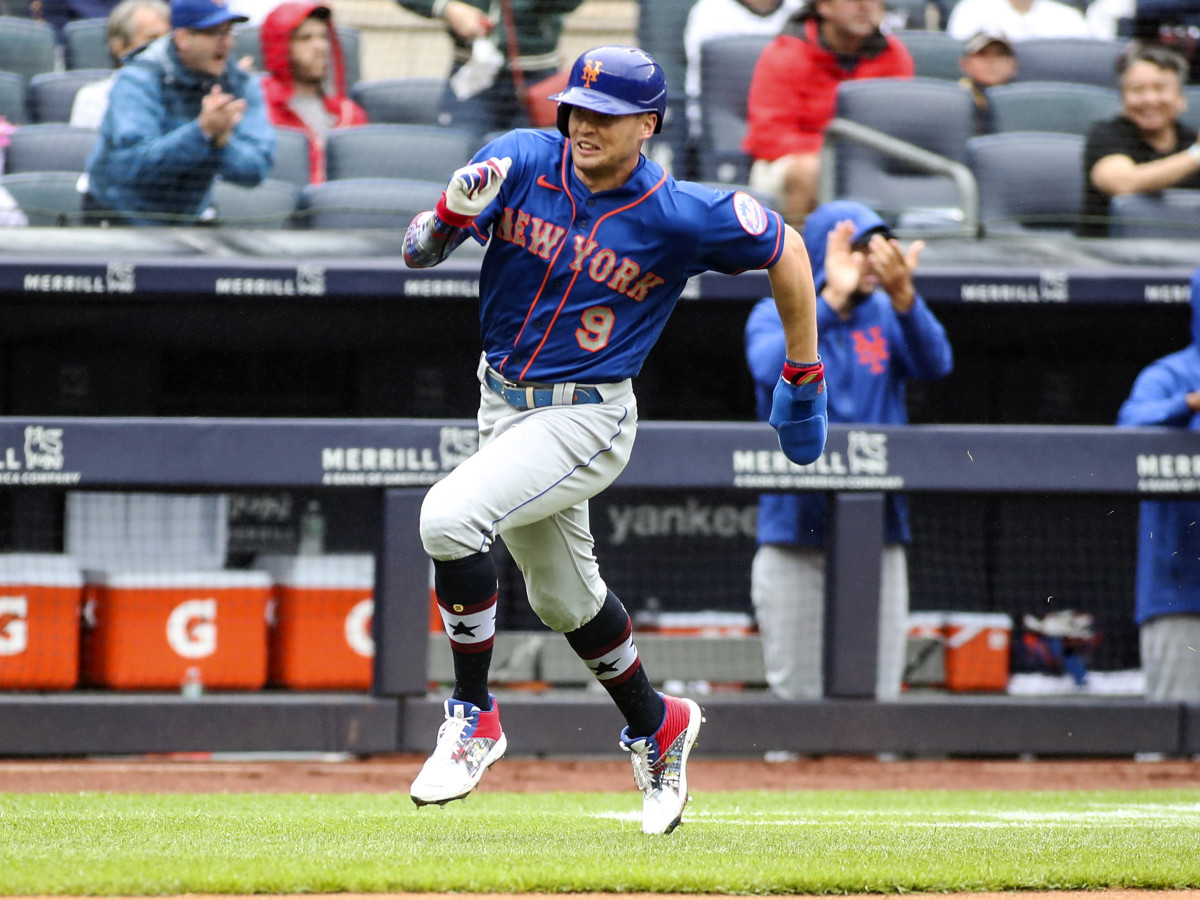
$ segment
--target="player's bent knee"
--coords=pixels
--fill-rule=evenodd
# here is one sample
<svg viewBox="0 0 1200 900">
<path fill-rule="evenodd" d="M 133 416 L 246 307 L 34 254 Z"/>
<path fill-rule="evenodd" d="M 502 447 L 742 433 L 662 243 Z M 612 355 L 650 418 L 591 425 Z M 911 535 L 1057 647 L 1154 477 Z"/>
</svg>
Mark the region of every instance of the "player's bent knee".
<svg viewBox="0 0 1200 900">
<path fill-rule="evenodd" d="M 595 616 L 601 601 L 589 595 L 584 597 L 572 598 L 565 596 L 550 596 L 534 590 L 529 590 L 528 595 L 529 604 L 540 620 L 553 631 L 563 634 L 576 630 Z"/>
<path fill-rule="evenodd" d="M 469 518 L 454 504 L 441 504 L 435 492 L 436 484 L 424 500 L 420 514 L 419 531 L 424 551 L 433 559 L 455 559 L 474 552 L 480 552 L 485 541 L 484 537 L 468 525 Z"/>
</svg>

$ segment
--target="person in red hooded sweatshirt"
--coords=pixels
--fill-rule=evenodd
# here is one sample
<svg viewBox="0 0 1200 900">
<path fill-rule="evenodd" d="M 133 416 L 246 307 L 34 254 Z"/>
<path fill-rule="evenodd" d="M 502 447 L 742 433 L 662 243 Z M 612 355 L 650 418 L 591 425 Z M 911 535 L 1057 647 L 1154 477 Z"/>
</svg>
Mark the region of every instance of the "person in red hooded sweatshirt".
<svg viewBox="0 0 1200 900">
<path fill-rule="evenodd" d="M 315 3 L 289 1 L 277 5 L 264 20 L 260 33 L 262 57 L 266 73 L 262 82 L 269 118 L 274 125 L 304 130 L 309 142 L 310 183 L 325 181 L 325 139 L 330 129 L 367 124 L 366 112 L 347 96 L 343 54 L 329 7 Z"/>
</svg>

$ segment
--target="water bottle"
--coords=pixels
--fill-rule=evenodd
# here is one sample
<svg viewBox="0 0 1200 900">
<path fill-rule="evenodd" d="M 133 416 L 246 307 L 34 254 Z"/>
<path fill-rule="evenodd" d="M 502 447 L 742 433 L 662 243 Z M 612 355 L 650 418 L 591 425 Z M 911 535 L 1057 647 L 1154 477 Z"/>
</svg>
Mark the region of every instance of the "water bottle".
<svg viewBox="0 0 1200 900">
<path fill-rule="evenodd" d="M 186 669 L 181 683 L 180 692 L 183 697 L 187 699 L 196 699 L 202 696 L 204 688 L 200 669 L 196 666 L 191 666 Z"/>
<path fill-rule="evenodd" d="M 325 533 L 325 522 L 318 500 L 310 500 L 300 520 L 299 555 L 319 555 L 324 551 Z"/>
</svg>

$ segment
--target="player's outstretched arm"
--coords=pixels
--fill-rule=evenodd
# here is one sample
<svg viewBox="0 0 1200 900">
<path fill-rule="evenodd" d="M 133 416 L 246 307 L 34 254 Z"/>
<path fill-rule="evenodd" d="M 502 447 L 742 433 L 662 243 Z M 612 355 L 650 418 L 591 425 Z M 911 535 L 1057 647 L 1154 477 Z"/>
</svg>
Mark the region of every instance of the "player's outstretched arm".
<svg viewBox="0 0 1200 900">
<path fill-rule="evenodd" d="M 496 197 L 512 163 L 511 157 L 497 158 L 493 157 L 482 162 L 469 164 L 455 170 L 435 209 L 421 213 L 412 220 L 405 235 L 404 254 L 406 265 L 413 268 L 431 267 L 442 261 L 468 237 L 468 229 L 476 218 Z"/>
<path fill-rule="evenodd" d="M 819 357 L 816 318 L 816 296 L 809 258 L 799 235 L 791 226 L 785 226 L 784 248 L 780 258 L 768 271 L 773 296 L 783 324 L 787 354 L 781 375 L 773 393 L 773 403 L 769 422 L 777 431 L 781 449 L 792 463 L 805 464 L 815 461 L 823 450 L 827 431 L 827 396 L 823 365 Z"/>
</svg>

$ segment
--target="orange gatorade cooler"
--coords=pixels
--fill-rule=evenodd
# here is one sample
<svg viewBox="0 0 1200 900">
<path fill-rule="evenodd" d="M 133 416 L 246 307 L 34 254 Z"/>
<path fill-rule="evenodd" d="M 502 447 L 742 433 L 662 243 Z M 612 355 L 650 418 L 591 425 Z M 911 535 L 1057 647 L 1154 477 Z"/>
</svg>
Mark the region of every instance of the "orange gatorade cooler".
<svg viewBox="0 0 1200 900">
<path fill-rule="evenodd" d="M 79 673 L 79 625 L 82 596 L 82 575 L 71 557 L 57 554 L 14 553 L 0 555 L 0 689 L 31 689 L 38 690 L 69 689 L 76 686 Z"/>
<path fill-rule="evenodd" d="M 340 689 L 345 690 L 369 690 L 374 657 L 373 627 L 374 558 L 369 553 L 289 556 L 268 555 L 260 557 L 256 565 L 272 574 L 275 601 L 269 640 L 269 682 L 300 690 Z"/>
<path fill-rule="evenodd" d="M 1002 613 L 983 613 L 949 612 L 945 614 L 945 685 L 951 691 L 1006 691 L 1009 679 L 1010 645 L 1012 627 L 1011 617 Z"/>
<path fill-rule="evenodd" d="M 86 578 L 82 669 L 88 683 L 120 689 L 179 689 L 182 683 L 198 680 L 205 689 L 259 689 L 265 684 L 267 672 L 267 607 L 271 594 L 271 580 L 264 571 L 215 571 L 123 572 L 89 572 Z"/>
</svg>

